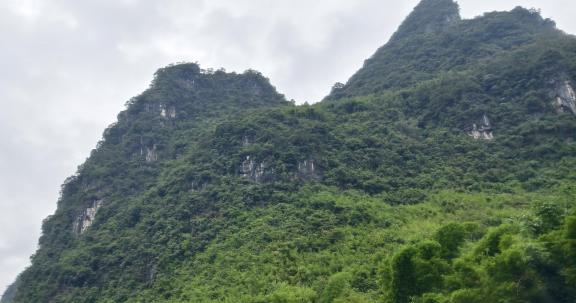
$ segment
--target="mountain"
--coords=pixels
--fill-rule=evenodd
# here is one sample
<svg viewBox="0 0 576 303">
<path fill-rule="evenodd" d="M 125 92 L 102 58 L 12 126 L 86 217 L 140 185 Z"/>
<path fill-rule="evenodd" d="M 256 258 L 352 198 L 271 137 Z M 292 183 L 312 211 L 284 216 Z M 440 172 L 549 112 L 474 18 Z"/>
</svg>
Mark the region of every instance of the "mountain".
<svg viewBox="0 0 576 303">
<path fill-rule="evenodd" d="M 468 21 L 460 18 L 457 4 L 450 0 L 422 0 L 386 45 L 382 46 L 346 84 L 335 85 L 330 95 L 317 104 L 297 106 L 285 100 L 263 76 L 253 70 L 238 74 L 200 69 L 196 63 L 177 64 L 158 70 L 149 90 L 129 101 L 115 124 L 109 127 L 87 161 L 64 183 L 56 213 L 45 220 L 39 249 L 2 302 L 495 302 L 574 302 L 576 298 L 576 92 L 576 39 L 557 29 L 551 20 L 543 19 L 537 11 L 518 7 L 509 12 L 492 12 Z"/>
</svg>

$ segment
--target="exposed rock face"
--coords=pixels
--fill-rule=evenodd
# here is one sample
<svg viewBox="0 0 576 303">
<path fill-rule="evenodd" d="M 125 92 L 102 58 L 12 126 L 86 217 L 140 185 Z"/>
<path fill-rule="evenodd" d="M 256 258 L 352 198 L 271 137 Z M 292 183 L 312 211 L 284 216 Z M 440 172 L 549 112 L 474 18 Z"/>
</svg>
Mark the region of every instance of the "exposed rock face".
<svg viewBox="0 0 576 303">
<path fill-rule="evenodd" d="M 158 160 L 157 144 L 153 143 L 154 142 L 146 143 L 145 143 L 143 138 L 141 136 L 140 138 L 140 145 L 139 143 L 140 151 L 140 158 L 144 158 L 146 162 L 150 163 Z"/>
<path fill-rule="evenodd" d="M 558 112 L 561 113 L 565 112 L 569 112 L 576 116 L 576 94 L 570 82 L 571 81 L 565 81 L 560 84 L 556 90 L 556 97 L 555 106 Z"/>
<path fill-rule="evenodd" d="M 265 172 L 266 166 L 264 162 L 258 162 L 251 158 L 251 156 L 246 156 L 245 160 L 241 163 L 240 172 L 242 177 L 246 178 L 255 182 L 261 182 L 265 181 Z"/>
<path fill-rule="evenodd" d="M 155 144 L 151 147 L 153 148 L 147 147 L 146 148 L 146 156 L 145 158 L 146 162 L 154 162 L 158 160 L 157 147 L 157 145 Z"/>
<path fill-rule="evenodd" d="M 252 156 L 248 155 L 241 164 L 239 171 L 242 177 L 257 183 L 261 183 L 272 182 L 276 180 L 273 168 L 266 164 L 266 161 L 256 161 Z M 299 161 L 297 165 L 297 170 L 293 173 L 292 178 L 306 181 L 317 180 L 321 180 L 323 176 L 321 170 L 314 159 L 309 159 L 307 160 Z"/>
<path fill-rule="evenodd" d="M 161 110 L 160 115 L 165 118 L 172 118 L 172 119 L 176 118 L 176 110 L 174 106 L 168 106 L 161 104 L 163 105 L 160 105 Z"/>
<path fill-rule="evenodd" d="M 477 140 L 492 140 L 494 139 L 493 132 L 493 128 L 489 119 L 487 115 L 485 114 L 484 114 L 480 123 L 479 124 L 473 123 L 472 129 L 470 133 L 469 134 L 470 136 Z"/>
<path fill-rule="evenodd" d="M 207 187 L 208 184 L 204 182 L 196 181 L 192 181 L 190 184 L 190 190 L 191 192 L 195 192 L 203 190 Z"/>
<path fill-rule="evenodd" d="M 298 172 L 297 174 L 298 178 L 305 180 L 320 180 L 322 177 L 322 175 L 315 161 L 316 160 L 311 159 L 309 160 L 299 161 L 298 164 Z"/>
<path fill-rule="evenodd" d="M 170 105 L 154 103 L 152 104 L 146 104 L 144 108 L 145 112 L 149 112 L 156 113 L 165 118 L 176 118 L 176 109 L 174 106 Z"/>
<path fill-rule="evenodd" d="M 103 205 L 104 201 L 101 199 L 92 202 L 92 205 L 86 209 L 79 215 L 78 215 L 73 224 L 73 234 L 79 235 L 85 232 L 92 224 L 95 218 L 97 212 L 99 208 Z"/>
</svg>

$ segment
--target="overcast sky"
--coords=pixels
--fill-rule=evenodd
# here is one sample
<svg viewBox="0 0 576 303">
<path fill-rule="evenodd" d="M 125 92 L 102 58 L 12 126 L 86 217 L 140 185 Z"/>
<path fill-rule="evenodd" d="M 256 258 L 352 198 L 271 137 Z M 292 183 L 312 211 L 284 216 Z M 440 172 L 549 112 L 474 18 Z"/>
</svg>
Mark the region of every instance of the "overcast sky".
<svg viewBox="0 0 576 303">
<path fill-rule="evenodd" d="M 42 220 L 54 211 L 61 183 L 82 163 L 101 136 L 105 127 L 114 122 L 125 101 L 143 91 L 148 85 L 155 70 L 170 63 L 184 61 L 199 62 L 203 68 L 225 68 L 229 71 L 241 72 L 249 68 L 258 70 L 268 77 L 280 92 L 300 103 L 317 101 L 327 94 L 333 83 L 346 81 L 378 47 L 384 44 L 400 23 L 416 4 L 417 0 L 180 0 L 0 0 L 0 212 L 0 292 L 29 264 L 28 258 L 35 250 Z M 570 0 L 461 0 L 462 16 L 469 18 L 494 10 L 508 10 L 518 5 L 541 8 L 544 16 L 554 19 L 560 28 L 569 33 L 576 33 L 575 4 Z"/>
</svg>

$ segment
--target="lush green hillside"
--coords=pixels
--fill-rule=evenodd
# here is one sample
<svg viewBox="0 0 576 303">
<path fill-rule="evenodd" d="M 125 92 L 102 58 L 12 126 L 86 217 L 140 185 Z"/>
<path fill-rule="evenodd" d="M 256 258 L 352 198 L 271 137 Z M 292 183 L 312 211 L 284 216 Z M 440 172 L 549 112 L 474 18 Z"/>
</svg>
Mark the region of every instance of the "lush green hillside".
<svg viewBox="0 0 576 303">
<path fill-rule="evenodd" d="M 449 0 L 423 0 L 391 39 L 345 84 L 336 86 L 324 102 L 296 107 L 282 98 L 263 76 L 253 71 L 237 74 L 201 70 L 196 64 L 179 64 L 159 70 L 149 90 L 130 101 L 77 174 L 65 182 L 56 213 L 45 221 L 39 249 L 28 268 L 17 280 L 14 299 L 6 302 L 462 302 L 576 302 L 576 82 L 576 39 L 557 30 L 551 20 L 543 20 L 537 12 L 518 8 L 508 12 L 490 13 L 472 20 L 460 20 L 457 5 Z"/>
</svg>

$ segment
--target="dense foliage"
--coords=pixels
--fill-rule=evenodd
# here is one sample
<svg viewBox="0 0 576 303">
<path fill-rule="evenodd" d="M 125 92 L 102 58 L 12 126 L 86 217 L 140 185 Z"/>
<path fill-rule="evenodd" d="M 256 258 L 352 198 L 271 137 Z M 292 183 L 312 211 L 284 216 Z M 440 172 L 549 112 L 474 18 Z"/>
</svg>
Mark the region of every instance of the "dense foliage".
<svg viewBox="0 0 576 303">
<path fill-rule="evenodd" d="M 452 0 L 423 0 L 387 45 L 380 49 L 346 85 L 337 86 L 327 100 L 313 105 L 295 106 L 280 96 L 264 77 L 252 70 L 241 74 L 202 70 L 194 63 L 175 65 L 159 70 L 149 90 L 131 100 L 89 158 L 63 186 L 57 212 L 45 221 L 39 251 L 32 257 L 32 265 L 16 280 L 14 302 L 396 302 L 575 302 L 576 296 L 576 119 L 572 113 L 555 105 L 561 86 L 576 80 L 576 39 L 555 29 L 551 21 L 542 19 L 537 12 L 518 8 L 510 12 L 493 13 L 471 20 L 460 20 Z M 489 117 L 494 140 L 475 140 L 468 134 Z M 75 226 L 85 210 L 99 205 L 93 223 L 81 232 Z"/>
</svg>

